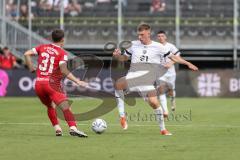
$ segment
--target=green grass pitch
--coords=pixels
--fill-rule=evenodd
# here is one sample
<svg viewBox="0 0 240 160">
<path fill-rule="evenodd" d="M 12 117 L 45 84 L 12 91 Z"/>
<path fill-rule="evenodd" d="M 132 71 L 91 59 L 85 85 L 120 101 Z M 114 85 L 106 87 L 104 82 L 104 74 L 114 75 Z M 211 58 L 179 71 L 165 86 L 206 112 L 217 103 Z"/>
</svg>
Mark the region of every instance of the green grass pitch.
<svg viewBox="0 0 240 160">
<path fill-rule="evenodd" d="M 136 106 L 132 107 L 125 106 L 129 116 L 129 128 L 126 132 L 121 129 L 118 120 L 118 115 L 116 109 L 101 117 L 108 123 L 108 128 L 104 134 L 98 135 L 91 131 L 91 121 L 79 122 L 79 128 L 88 134 L 89 138 L 85 139 L 69 136 L 67 127 L 64 121 L 60 121 L 64 130 L 64 137 L 55 137 L 54 132 L 47 117 L 46 110 L 37 98 L 0 98 L 0 160 L 96 160 L 94 159 L 113 160 L 173 160 L 239 160 L 240 154 L 240 99 L 212 98 L 181 98 L 177 99 L 177 108 L 175 115 L 171 115 L 169 119 L 166 123 L 167 127 L 173 134 L 173 136 L 161 136 L 159 133 L 159 128 L 156 121 L 151 118 L 152 111 L 142 99 L 138 99 Z M 73 112 L 83 112 L 89 110 L 98 104 L 100 100 L 88 99 L 74 99 Z"/>
</svg>

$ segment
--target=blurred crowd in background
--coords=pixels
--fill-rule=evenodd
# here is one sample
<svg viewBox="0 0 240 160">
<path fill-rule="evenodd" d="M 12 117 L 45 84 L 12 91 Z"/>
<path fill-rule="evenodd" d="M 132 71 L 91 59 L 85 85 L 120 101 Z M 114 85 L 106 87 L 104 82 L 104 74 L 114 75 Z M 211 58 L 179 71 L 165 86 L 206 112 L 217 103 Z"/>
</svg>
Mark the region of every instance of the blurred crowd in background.
<svg viewBox="0 0 240 160">
<path fill-rule="evenodd" d="M 117 11 L 118 5 L 118 0 L 64 0 L 32 0 L 31 3 L 32 14 L 30 15 L 32 18 L 40 16 L 49 16 L 54 15 L 52 16 L 59 14 L 62 6 L 60 5 L 63 5 L 64 11 L 65 16 L 71 16 L 73 17 L 81 15 L 84 11 L 94 11 L 100 9 L 104 11 L 104 10 L 108 9 L 115 10 Z M 6 16 L 15 20 L 28 18 L 28 0 L 7 0 L 6 3 Z M 144 5 L 143 8 L 148 8 L 149 12 L 149 13 L 160 12 L 164 12 L 166 8 L 166 4 L 164 0 L 149 0 L 149 2 L 141 5 Z M 128 4 L 128 0 L 122 0 L 122 4 L 123 8 L 126 8 Z"/>
</svg>

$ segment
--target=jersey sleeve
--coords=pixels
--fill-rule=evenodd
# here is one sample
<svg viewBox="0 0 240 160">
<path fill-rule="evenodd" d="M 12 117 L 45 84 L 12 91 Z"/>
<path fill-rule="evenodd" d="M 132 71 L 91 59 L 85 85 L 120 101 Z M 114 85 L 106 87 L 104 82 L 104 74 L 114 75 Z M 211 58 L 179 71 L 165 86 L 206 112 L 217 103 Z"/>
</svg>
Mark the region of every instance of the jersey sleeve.
<svg viewBox="0 0 240 160">
<path fill-rule="evenodd" d="M 126 57 L 131 57 L 132 55 L 131 49 L 129 48 L 124 50 L 123 55 L 128 56 Z"/>
<path fill-rule="evenodd" d="M 43 45 L 38 45 L 40 46 L 37 46 L 33 48 L 32 49 L 33 53 L 36 55 L 38 55 L 40 53 L 40 49 L 42 46 Z"/>
<path fill-rule="evenodd" d="M 60 65 L 66 63 L 67 63 L 68 59 L 67 53 L 64 51 L 63 51 L 60 57 L 59 64 Z"/>
<path fill-rule="evenodd" d="M 181 54 L 179 50 L 180 49 L 177 49 L 175 45 L 171 44 L 170 51 L 175 55 L 180 55 Z"/>
<path fill-rule="evenodd" d="M 131 42 L 132 44 L 129 48 L 123 50 L 122 56 L 123 55 L 124 55 L 128 57 L 131 57 L 133 52 L 132 46 L 133 44 L 135 42 Z"/>
<path fill-rule="evenodd" d="M 174 54 L 170 51 L 172 50 L 170 50 L 166 47 L 164 46 L 163 45 L 162 50 L 164 54 L 164 58 L 167 58 L 172 56 Z"/>
</svg>

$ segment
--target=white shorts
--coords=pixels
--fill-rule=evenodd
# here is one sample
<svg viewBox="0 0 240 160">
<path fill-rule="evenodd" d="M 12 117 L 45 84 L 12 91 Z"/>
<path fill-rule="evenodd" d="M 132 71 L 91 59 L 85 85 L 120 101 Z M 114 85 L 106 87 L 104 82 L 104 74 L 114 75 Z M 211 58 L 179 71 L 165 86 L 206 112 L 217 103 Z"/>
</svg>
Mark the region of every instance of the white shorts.
<svg viewBox="0 0 240 160">
<path fill-rule="evenodd" d="M 168 84 L 169 87 L 174 90 L 175 88 L 176 74 L 169 74 L 167 73 L 165 74 L 158 79 L 159 80 L 158 85 L 162 84 L 161 83 L 161 81 L 162 81 Z"/>
<path fill-rule="evenodd" d="M 166 69 L 162 66 L 158 64 L 154 64 L 146 63 L 148 64 L 142 63 L 137 63 L 135 64 L 131 64 L 131 66 L 125 78 L 127 78 L 126 79 L 128 86 L 127 90 L 128 90 L 131 92 L 139 92 L 140 95 L 145 99 L 149 92 L 154 91 L 156 91 L 155 85 L 157 79 L 166 73 L 167 69 Z"/>
<path fill-rule="evenodd" d="M 138 77 L 142 77 L 144 75 L 148 73 L 148 71 L 137 71 L 133 72 L 128 72 L 126 76 L 127 83 L 128 82 L 132 83 L 130 82 L 132 81 L 130 80 L 135 79 L 135 84 L 133 85 L 128 84 L 129 88 L 128 87 L 129 91 L 134 92 L 146 92 L 150 91 L 155 90 L 155 88 L 153 84 L 152 85 L 151 80 L 152 79 L 145 79 L 145 84 L 147 85 L 144 85 L 144 83 L 137 84 L 137 82 L 136 82 L 138 78 Z M 150 81 L 146 82 L 146 80 L 150 80 Z"/>
</svg>

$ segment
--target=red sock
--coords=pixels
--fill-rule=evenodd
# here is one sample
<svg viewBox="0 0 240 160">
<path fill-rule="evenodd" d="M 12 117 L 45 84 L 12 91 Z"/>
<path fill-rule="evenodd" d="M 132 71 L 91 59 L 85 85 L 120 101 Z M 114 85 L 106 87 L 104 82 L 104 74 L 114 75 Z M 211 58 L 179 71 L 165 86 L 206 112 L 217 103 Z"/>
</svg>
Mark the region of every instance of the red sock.
<svg viewBox="0 0 240 160">
<path fill-rule="evenodd" d="M 60 124 L 59 123 L 57 117 L 57 116 L 55 108 L 51 107 L 48 107 L 48 116 L 53 126 Z"/>
<path fill-rule="evenodd" d="M 63 112 L 65 119 L 69 126 L 69 127 L 73 126 L 77 126 L 76 125 L 75 119 L 71 111 L 69 110 L 71 109 L 66 109 L 64 110 L 63 111 Z"/>
</svg>

